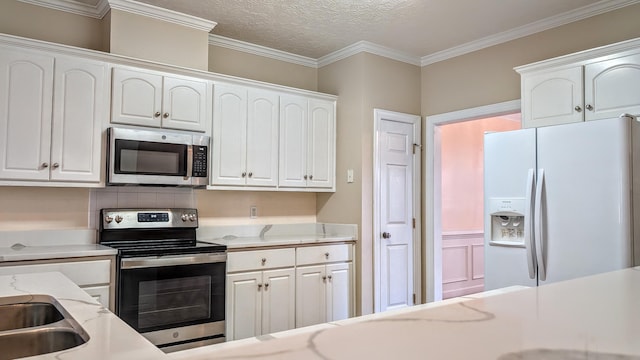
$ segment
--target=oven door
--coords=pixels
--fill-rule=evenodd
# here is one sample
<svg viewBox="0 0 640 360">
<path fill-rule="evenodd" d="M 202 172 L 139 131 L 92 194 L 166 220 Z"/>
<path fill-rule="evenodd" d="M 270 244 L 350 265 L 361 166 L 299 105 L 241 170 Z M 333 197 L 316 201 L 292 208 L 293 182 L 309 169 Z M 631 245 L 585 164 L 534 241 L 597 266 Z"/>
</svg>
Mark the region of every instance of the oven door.
<svg viewBox="0 0 640 360">
<path fill-rule="evenodd" d="M 117 310 L 119 317 L 159 347 L 169 345 L 174 346 L 194 341 L 214 340 L 218 342 L 224 341 L 226 254 L 222 253 L 209 254 L 134 258 L 123 258 L 120 263 Z"/>
</svg>

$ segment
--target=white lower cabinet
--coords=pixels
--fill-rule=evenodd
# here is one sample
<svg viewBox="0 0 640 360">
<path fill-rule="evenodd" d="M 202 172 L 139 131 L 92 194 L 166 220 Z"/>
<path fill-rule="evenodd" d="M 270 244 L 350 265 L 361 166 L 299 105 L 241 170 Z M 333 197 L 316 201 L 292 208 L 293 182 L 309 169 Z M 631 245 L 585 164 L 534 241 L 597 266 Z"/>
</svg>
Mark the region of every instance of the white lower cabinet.
<svg viewBox="0 0 640 360">
<path fill-rule="evenodd" d="M 27 274 L 43 272 L 60 272 L 85 291 L 108 309 L 114 311 L 114 294 L 113 290 L 115 285 L 115 256 L 101 256 L 99 257 L 90 257 L 67 259 L 46 260 L 38 261 L 25 261 L 5 262 L 0 265 L 0 275 Z"/>
</svg>

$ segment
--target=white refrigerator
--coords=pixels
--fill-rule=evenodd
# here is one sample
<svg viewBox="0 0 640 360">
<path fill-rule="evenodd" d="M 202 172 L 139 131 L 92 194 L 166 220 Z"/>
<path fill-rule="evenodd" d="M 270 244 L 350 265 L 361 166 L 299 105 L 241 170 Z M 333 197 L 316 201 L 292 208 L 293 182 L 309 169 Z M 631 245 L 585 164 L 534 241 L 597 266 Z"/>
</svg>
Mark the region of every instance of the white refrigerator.
<svg viewBox="0 0 640 360">
<path fill-rule="evenodd" d="M 640 125 L 632 116 L 618 118 L 497 133 L 486 133 L 484 141 L 485 256 L 485 290 L 514 285 L 535 286 L 629 267 L 638 263 L 640 248 L 638 244 L 640 221 L 634 221 L 640 214 L 638 191 L 634 194 L 633 187 L 640 189 L 640 162 L 639 149 Z"/>
</svg>

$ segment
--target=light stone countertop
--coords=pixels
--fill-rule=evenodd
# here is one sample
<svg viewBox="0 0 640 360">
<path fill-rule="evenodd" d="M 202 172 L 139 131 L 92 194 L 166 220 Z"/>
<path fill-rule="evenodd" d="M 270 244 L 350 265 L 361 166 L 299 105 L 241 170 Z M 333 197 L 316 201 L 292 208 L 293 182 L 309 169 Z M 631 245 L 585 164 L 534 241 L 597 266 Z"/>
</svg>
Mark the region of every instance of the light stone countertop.
<svg viewBox="0 0 640 360">
<path fill-rule="evenodd" d="M 0 276 L 0 297 L 32 295 L 49 295 L 55 298 L 71 316 L 89 335 L 89 341 L 79 346 L 58 352 L 31 357 L 28 359 L 134 359 L 138 360 L 149 359 L 162 359 L 167 358 L 165 354 L 112 313 L 106 309 L 62 274 L 56 272 Z"/>
<path fill-rule="evenodd" d="M 543 359 L 640 360 L 640 267 L 628 269 L 531 288 L 508 288 L 460 298 L 325 324 L 168 354 L 173 360 L 236 359 L 490 359 L 494 360 Z"/>
<path fill-rule="evenodd" d="M 83 245 L 60 245 L 38 246 L 24 246 L 0 247 L 0 262 L 32 260 L 59 259 L 79 257 L 106 256 L 117 254 L 117 250 L 109 247 L 97 244 L 87 244 Z"/>
</svg>

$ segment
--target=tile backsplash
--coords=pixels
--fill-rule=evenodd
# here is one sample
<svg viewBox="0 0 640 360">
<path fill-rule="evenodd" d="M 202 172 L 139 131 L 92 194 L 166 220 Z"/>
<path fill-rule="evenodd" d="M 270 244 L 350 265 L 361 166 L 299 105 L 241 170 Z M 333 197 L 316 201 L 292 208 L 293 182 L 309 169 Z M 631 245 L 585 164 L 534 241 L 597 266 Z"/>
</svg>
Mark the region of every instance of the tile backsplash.
<svg viewBox="0 0 640 360">
<path fill-rule="evenodd" d="M 187 188 L 143 187 L 135 187 L 110 187 L 95 189 L 91 190 L 89 205 L 89 227 L 97 229 L 99 226 L 99 210 L 105 208 L 167 208 L 171 207 L 180 208 L 197 208 L 197 202 L 193 189 Z"/>
</svg>

